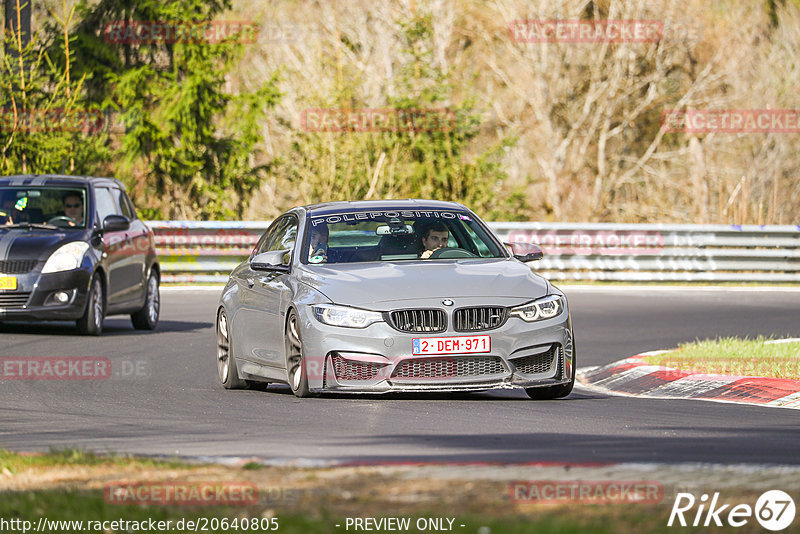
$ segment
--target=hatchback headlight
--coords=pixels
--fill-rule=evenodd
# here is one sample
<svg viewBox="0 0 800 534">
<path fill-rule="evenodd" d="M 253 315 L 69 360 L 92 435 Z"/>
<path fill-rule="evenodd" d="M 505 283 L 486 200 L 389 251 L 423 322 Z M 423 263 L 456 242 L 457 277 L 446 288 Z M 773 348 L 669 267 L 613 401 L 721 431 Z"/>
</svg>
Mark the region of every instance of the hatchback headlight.
<svg viewBox="0 0 800 534">
<path fill-rule="evenodd" d="M 321 322 L 328 325 L 352 328 L 364 328 L 372 324 L 383 320 L 382 313 L 337 305 L 325 304 L 320 304 L 312 307 L 315 318 Z"/>
<path fill-rule="evenodd" d="M 43 268 L 42 273 L 44 274 L 71 270 L 76 269 L 81 265 L 84 255 L 89 247 L 88 243 L 80 241 L 75 241 L 64 245 L 60 247 L 50 255 Z"/>
<path fill-rule="evenodd" d="M 535 301 L 516 307 L 511 310 L 510 315 L 519 317 L 527 322 L 531 322 L 549 319 L 558 315 L 564 308 L 563 296 L 555 295 L 551 295 Z"/>
</svg>

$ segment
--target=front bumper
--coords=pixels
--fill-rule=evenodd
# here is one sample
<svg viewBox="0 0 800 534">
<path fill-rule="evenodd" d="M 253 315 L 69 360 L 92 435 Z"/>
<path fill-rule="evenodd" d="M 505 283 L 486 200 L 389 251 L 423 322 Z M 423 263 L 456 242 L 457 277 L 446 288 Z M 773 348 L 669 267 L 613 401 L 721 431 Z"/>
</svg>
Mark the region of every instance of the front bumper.
<svg viewBox="0 0 800 534">
<path fill-rule="evenodd" d="M 28 273 L 12 275 L 17 278 L 17 289 L 12 291 L 0 291 L 0 320 L 16 321 L 35 320 L 75 320 L 81 317 L 85 310 L 91 274 L 87 269 L 81 268 L 64 272 L 41 274 L 40 268 Z M 56 303 L 52 296 L 59 291 L 65 291 L 68 295 L 68 300 L 65 304 Z"/>
<path fill-rule="evenodd" d="M 451 330 L 434 334 L 415 334 L 400 332 L 384 322 L 374 324 L 364 329 L 333 327 L 321 323 L 314 318 L 309 307 L 302 307 L 298 312 L 304 326 L 303 340 L 307 374 L 311 390 L 328 392 L 383 393 L 401 391 L 475 391 L 495 389 L 545 387 L 568 383 L 573 379 L 575 358 L 571 324 L 568 309 L 552 319 L 531 323 L 512 316 L 499 328 L 471 333 L 458 332 Z M 491 349 L 488 353 L 412 356 L 412 338 L 470 336 L 491 335 Z"/>
</svg>

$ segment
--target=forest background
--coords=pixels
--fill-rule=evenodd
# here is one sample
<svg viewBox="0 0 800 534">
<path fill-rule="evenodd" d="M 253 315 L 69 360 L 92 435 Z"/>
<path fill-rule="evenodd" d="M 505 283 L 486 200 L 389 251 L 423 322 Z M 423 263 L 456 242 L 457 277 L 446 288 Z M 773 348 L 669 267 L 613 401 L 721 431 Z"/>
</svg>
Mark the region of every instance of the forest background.
<svg viewBox="0 0 800 534">
<path fill-rule="evenodd" d="M 487 220 L 768 224 L 800 224 L 800 133 L 678 133 L 662 127 L 668 110 L 800 110 L 800 0 L 318 0 L 92 0 L 33 0 L 31 41 L 26 47 L 7 27 L 0 76 L 0 169 L 1 174 L 56 173 L 114 176 L 126 183 L 143 217 L 150 219 L 269 219 L 294 205 L 340 199 L 433 198 L 463 202 Z M 651 42 L 525 42 L 514 29 L 519 20 L 657 20 L 664 32 Z M 409 114 L 428 112 L 451 118 L 447 127 L 391 130 L 387 128 L 322 131 L 309 126 L 308 113 L 375 110 Z M 213 39 L 121 39 L 111 36 L 114 27 L 159 22 L 176 25 L 211 24 L 226 30 Z"/>
</svg>

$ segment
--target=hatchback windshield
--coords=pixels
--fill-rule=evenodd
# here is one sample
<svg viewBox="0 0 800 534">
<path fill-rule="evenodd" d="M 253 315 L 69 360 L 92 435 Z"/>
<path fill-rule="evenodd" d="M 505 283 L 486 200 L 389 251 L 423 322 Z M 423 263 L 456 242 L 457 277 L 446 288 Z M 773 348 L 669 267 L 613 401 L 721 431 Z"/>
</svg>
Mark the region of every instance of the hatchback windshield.
<svg viewBox="0 0 800 534">
<path fill-rule="evenodd" d="M 347 263 L 377 261 L 438 260 L 466 258 L 498 258 L 507 256 L 470 212 L 441 210 L 399 211 L 353 211 L 309 217 L 302 258 L 302 263 Z"/>
<path fill-rule="evenodd" d="M 82 188 L 56 187 L 1 187 L 0 192 L 0 226 L 4 226 L 24 224 L 48 224 L 63 228 L 85 228 L 86 222 L 86 190 Z"/>
</svg>

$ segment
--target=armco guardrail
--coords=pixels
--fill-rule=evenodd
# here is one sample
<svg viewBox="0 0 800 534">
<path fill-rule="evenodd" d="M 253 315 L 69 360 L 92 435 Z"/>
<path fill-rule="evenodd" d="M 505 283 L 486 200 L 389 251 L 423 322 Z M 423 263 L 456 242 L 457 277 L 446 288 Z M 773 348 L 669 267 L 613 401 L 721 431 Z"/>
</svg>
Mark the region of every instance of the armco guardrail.
<svg viewBox="0 0 800 534">
<path fill-rule="evenodd" d="M 539 244 L 545 252 L 545 259 L 530 264 L 534 270 L 554 280 L 659 281 L 685 281 L 800 282 L 800 226 L 615 224 L 597 223 L 512 223 L 497 222 L 488 224 L 504 240 Z M 153 228 L 165 282 L 224 282 L 232 269 L 246 258 L 269 223 L 265 221 L 243 222 L 150 221 L 149 225 Z"/>
</svg>

